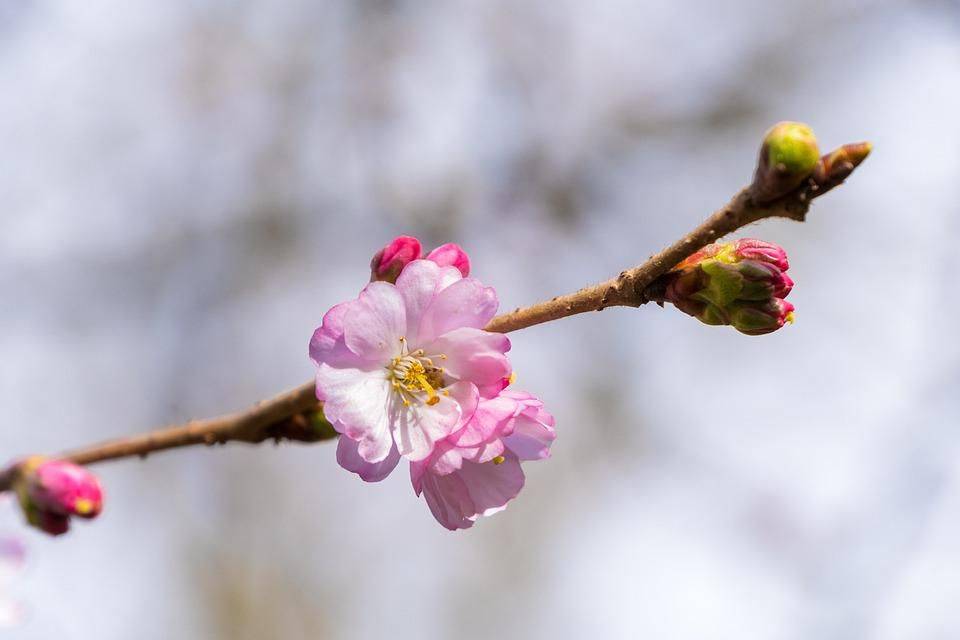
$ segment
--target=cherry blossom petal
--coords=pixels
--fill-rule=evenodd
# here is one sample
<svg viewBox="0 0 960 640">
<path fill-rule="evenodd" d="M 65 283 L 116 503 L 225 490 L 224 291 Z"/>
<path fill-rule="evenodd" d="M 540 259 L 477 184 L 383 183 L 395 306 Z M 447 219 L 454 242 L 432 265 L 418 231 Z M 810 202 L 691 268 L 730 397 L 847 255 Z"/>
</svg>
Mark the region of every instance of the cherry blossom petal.
<svg viewBox="0 0 960 640">
<path fill-rule="evenodd" d="M 346 346 L 360 357 L 370 361 L 377 361 L 385 363 L 400 352 L 400 337 L 405 336 L 406 330 L 405 306 L 403 298 L 394 286 L 385 282 L 372 282 L 365 287 L 356 302 L 352 304 L 343 319 L 344 337 Z"/>
<path fill-rule="evenodd" d="M 439 523 L 449 530 L 467 529 L 473 526 L 475 518 L 467 517 L 477 512 L 464 480 L 457 473 L 441 476 L 427 473 L 422 476 L 422 491 L 426 502 L 431 512 Z"/>
<path fill-rule="evenodd" d="M 505 335 L 474 328 L 464 327 L 447 332 L 424 347 L 425 352 L 432 354 L 442 354 L 446 356 L 442 364 L 447 375 L 460 380 L 466 380 L 481 386 L 502 385 L 504 379 L 510 376 L 512 368 L 506 353 L 511 347 L 510 341 Z"/>
<path fill-rule="evenodd" d="M 550 446 L 556 438 L 556 434 L 553 428 L 533 419 L 522 415 L 515 418 L 513 434 L 502 439 L 505 445 L 517 455 L 523 461 L 544 459 L 550 457 Z"/>
<path fill-rule="evenodd" d="M 493 318 L 499 305 L 494 288 L 482 285 L 477 279 L 466 278 L 455 282 L 438 293 L 433 302 L 424 312 L 419 326 L 419 338 L 421 343 L 426 343 L 450 331 L 464 327 L 482 328 Z"/>
<path fill-rule="evenodd" d="M 323 411 L 325 416 L 339 432 L 358 442 L 359 454 L 369 462 L 379 462 L 386 458 L 392 446 L 387 408 L 391 394 L 390 385 L 383 370 L 367 371 L 351 368 L 341 370 L 322 363 L 317 370 L 317 395 L 324 403 Z"/>
<path fill-rule="evenodd" d="M 511 398 L 501 396 L 496 398 L 480 401 L 472 417 L 462 429 L 453 434 L 450 438 L 456 445 L 464 447 L 476 447 L 498 436 L 507 422 L 515 416 L 518 410 L 518 402 Z"/>
<path fill-rule="evenodd" d="M 348 437 L 340 437 L 338 442 L 337 451 L 337 461 L 344 468 L 359 475 L 365 482 L 378 482 L 386 478 L 398 464 L 400 456 L 396 446 L 392 447 L 388 456 L 379 462 L 372 463 L 365 460 L 358 452 L 358 443 Z"/>
<path fill-rule="evenodd" d="M 451 530 L 470 528 L 480 516 L 488 516 L 505 509 L 510 500 L 517 496 L 524 484 L 524 475 L 518 459 L 508 451 L 502 464 L 487 463 L 481 464 L 464 461 L 461 470 L 445 475 L 438 475 L 427 472 L 420 475 L 419 479 L 422 492 L 431 511 L 440 524 Z"/>
<path fill-rule="evenodd" d="M 356 301 L 352 300 L 336 305 L 325 314 L 321 325 L 314 333 L 309 345 L 309 353 L 312 360 L 318 364 L 323 362 L 336 367 L 356 367 L 365 361 L 347 348 L 344 339 L 343 321 L 350 308 Z"/>
<path fill-rule="evenodd" d="M 460 420 L 451 432 L 454 433 L 463 427 L 472 417 L 479 405 L 480 395 L 477 386 L 469 382 L 461 381 L 448 386 L 445 390 L 451 399 L 460 406 Z"/>
<path fill-rule="evenodd" d="M 550 447 L 556 437 L 554 416 L 547 411 L 541 401 L 532 395 L 524 391 L 506 391 L 502 395 L 517 401 L 519 408 L 517 415 L 510 428 L 511 432 L 504 437 L 505 444 L 522 460 L 536 460 L 548 458 L 550 454 Z"/>
<path fill-rule="evenodd" d="M 393 438 L 401 455 L 412 461 L 424 460 L 433 452 L 435 442 L 447 436 L 456 426 L 460 419 L 461 413 L 460 406 L 448 396 L 438 396 L 437 404 L 431 405 L 415 401 L 406 406 L 394 394 L 388 408 L 389 420 L 393 433 Z"/>
<path fill-rule="evenodd" d="M 465 462 L 459 473 L 468 487 L 477 511 L 472 517 L 488 516 L 505 509 L 509 501 L 516 497 L 524 486 L 525 478 L 518 458 L 507 450 L 502 465 L 491 462 L 480 464 Z"/>
<path fill-rule="evenodd" d="M 424 313 L 433 302 L 439 292 L 462 278 L 460 272 L 454 267 L 442 267 L 432 261 L 426 260 L 418 260 L 409 264 L 403 271 L 397 281 L 396 286 L 404 300 L 406 313 L 407 333 L 406 337 L 411 344 L 419 344 L 420 326 Z"/>
<path fill-rule="evenodd" d="M 416 462 L 411 462 L 409 466 L 411 478 L 411 482 L 416 495 L 419 497 L 423 491 L 422 483 L 427 471 L 427 461 L 418 461 Z"/>
</svg>

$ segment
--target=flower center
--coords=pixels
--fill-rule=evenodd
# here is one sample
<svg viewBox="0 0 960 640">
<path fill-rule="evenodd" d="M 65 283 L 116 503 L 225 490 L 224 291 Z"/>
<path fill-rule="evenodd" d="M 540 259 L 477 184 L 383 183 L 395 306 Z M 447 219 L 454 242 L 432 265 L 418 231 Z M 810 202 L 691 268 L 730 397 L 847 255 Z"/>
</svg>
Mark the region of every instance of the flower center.
<svg viewBox="0 0 960 640">
<path fill-rule="evenodd" d="M 422 348 L 409 353 L 406 339 L 401 337 L 401 355 L 394 357 L 386 368 L 388 372 L 388 377 L 394 390 L 406 406 L 411 405 L 411 399 L 420 401 L 432 406 L 438 403 L 440 399 L 438 392 L 443 395 L 449 395 L 448 391 L 442 388 L 444 384 L 443 368 L 435 366 L 433 359 L 446 359 L 446 354 L 426 355 Z"/>
</svg>

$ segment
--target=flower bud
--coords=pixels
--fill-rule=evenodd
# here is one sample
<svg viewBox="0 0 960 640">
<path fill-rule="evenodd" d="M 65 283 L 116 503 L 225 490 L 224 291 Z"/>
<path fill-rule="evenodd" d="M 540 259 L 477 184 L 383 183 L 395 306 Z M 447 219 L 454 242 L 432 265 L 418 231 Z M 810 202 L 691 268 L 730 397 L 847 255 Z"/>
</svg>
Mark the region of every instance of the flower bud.
<svg viewBox="0 0 960 640">
<path fill-rule="evenodd" d="M 747 335 L 761 335 L 773 332 L 794 320 L 794 307 L 790 302 L 777 298 L 773 298 L 760 302 L 740 302 L 732 304 L 729 311 L 730 319 L 730 324 L 739 331 Z"/>
<path fill-rule="evenodd" d="M 813 172 L 819 160 L 819 150 L 816 138 L 811 128 L 807 125 L 795 122 L 780 122 L 766 133 L 760 152 L 751 192 L 754 201 L 759 204 L 767 203 L 791 191 Z"/>
<path fill-rule="evenodd" d="M 821 158 L 814 171 L 813 175 L 818 184 L 825 186 L 830 186 L 842 182 L 868 156 L 872 149 L 872 144 L 868 142 L 845 144 L 844 145 Z"/>
<path fill-rule="evenodd" d="M 782 271 L 788 270 L 789 264 L 785 250 L 778 245 L 757 239 L 744 238 L 735 242 L 733 252 L 739 257 L 743 259 L 757 260 L 774 265 Z"/>
<path fill-rule="evenodd" d="M 730 325 L 748 335 L 758 335 L 776 330 L 792 319 L 793 306 L 783 300 L 791 291 L 794 283 L 785 271 L 788 267 L 787 255 L 782 248 L 774 244 L 752 239 L 745 239 L 736 242 L 708 245 L 685 260 L 667 275 L 662 300 L 669 301 L 682 311 L 708 325 Z"/>
<path fill-rule="evenodd" d="M 404 267 L 411 262 L 421 257 L 422 250 L 419 240 L 410 236 L 398 236 L 375 254 L 371 262 L 371 281 L 383 281 L 395 283 Z"/>
<path fill-rule="evenodd" d="M 448 243 L 435 248 L 425 258 L 434 262 L 441 266 L 454 266 L 462 273 L 463 277 L 468 277 L 470 270 L 470 261 L 465 251 L 458 245 L 454 243 Z"/>
<path fill-rule="evenodd" d="M 70 517 L 94 518 L 101 512 L 103 501 L 102 489 L 97 478 L 83 467 L 64 460 L 49 460 L 39 456 L 34 456 L 19 464 L 14 484 L 22 508 L 30 524 L 52 535 L 60 535 L 68 530 Z"/>
</svg>

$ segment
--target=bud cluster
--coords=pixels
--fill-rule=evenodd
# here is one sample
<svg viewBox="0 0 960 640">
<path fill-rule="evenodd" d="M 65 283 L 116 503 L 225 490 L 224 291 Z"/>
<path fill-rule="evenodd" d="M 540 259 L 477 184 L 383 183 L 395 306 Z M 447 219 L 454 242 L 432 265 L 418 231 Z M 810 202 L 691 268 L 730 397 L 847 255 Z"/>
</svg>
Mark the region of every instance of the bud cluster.
<svg viewBox="0 0 960 640">
<path fill-rule="evenodd" d="M 394 239 L 375 254 L 371 262 L 371 281 L 383 281 L 395 283 L 404 267 L 415 260 L 422 258 L 422 249 L 419 240 L 410 236 L 399 236 Z M 464 277 L 468 277 L 470 270 L 470 262 L 467 255 L 460 246 L 454 243 L 447 243 L 436 248 L 427 254 L 424 258 L 442 266 L 452 266 L 457 268 Z"/>
<path fill-rule="evenodd" d="M 33 456 L 16 465 L 14 485 L 21 507 L 29 524 L 51 535 L 60 535 L 68 531 L 71 515 L 89 519 L 96 517 L 102 511 L 103 493 L 98 479 L 83 467 L 66 461 Z"/>
<path fill-rule="evenodd" d="M 760 335 L 772 332 L 793 321 L 794 305 L 784 300 L 793 287 L 793 282 L 786 272 L 789 266 L 785 251 L 775 244 L 753 239 L 743 239 L 735 242 L 711 244 L 692 255 L 667 274 L 663 300 L 670 302 L 682 311 L 709 325 L 730 325 L 746 335 Z"/>
</svg>

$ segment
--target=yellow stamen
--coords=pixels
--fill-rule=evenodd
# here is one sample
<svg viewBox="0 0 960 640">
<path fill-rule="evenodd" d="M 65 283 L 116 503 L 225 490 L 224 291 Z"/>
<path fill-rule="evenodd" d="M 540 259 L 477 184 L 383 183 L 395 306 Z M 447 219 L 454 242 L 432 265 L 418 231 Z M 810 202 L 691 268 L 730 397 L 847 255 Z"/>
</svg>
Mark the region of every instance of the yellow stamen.
<svg viewBox="0 0 960 640">
<path fill-rule="evenodd" d="M 74 509 L 78 515 L 87 515 L 91 513 L 94 509 L 94 505 L 92 501 L 85 498 L 77 499 L 74 505 Z"/>
<path fill-rule="evenodd" d="M 510 385 L 514 384 L 517 378 L 517 376 L 516 372 L 511 372 L 511 373 L 508 379 L 508 385 Z"/>
<path fill-rule="evenodd" d="M 505 457 L 501 455 L 492 459 L 493 464 L 495 465 L 499 465 L 505 462 Z"/>
<path fill-rule="evenodd" d="M 394 357 L 386 368 L 391 386 L 401 398 L 405 406 L 411 406 L 411 398 L 417 399 L 430 406 L 435 405 L 440 402 L 439 392 L 448 396 L 449 392 L 442 388 L 444 384 L 443 369 L 435 366 L 431 358 L 446 359 L 445 354 L 427 355 L 422 348 L 409 353 L 405 338 L 400 338 L 401 346 L 401 355 Z M 425 399 L 417 395 L 425 392 Z"/>
</svg>

